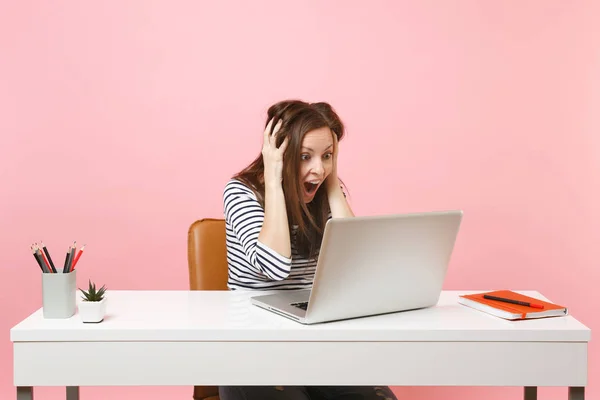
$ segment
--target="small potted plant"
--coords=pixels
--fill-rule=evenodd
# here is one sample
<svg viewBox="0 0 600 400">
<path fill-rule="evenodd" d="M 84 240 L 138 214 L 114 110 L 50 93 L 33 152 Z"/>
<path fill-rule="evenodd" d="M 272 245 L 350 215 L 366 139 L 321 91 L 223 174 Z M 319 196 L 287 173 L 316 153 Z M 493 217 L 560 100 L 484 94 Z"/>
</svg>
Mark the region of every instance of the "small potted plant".
<svg viewBox="0 0 600 400">
<path fill-rule="evenodd" d="M 88 323 L 96 323 L 101 322 L 104 318 L 106 310 L 106 298 L 104 297 L 106 289 L 104 285 L 99 289 L 96 289 L 96 285 L 89 280 L 89 286 L 87 291 L 79 289 L 83 294 L 82 299 L 78 307 L 82 321 Z"/>
</svg>

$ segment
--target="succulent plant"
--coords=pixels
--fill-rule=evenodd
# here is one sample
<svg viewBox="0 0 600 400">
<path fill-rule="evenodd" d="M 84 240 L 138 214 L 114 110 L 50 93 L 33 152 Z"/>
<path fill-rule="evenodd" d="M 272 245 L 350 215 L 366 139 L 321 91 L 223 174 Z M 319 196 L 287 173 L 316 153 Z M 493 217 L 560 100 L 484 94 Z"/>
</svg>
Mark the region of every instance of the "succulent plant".
<svg viewBox="0 0 600 400">
<path fill-rule="evenodd" d="M 82 299 L 85 301 L 94 302 L 98 302 L 102 300 L 106 290 L 105 285 L 104 285 L 98 290 L 96 290 L 96 285 L 89 280 L 89 286 L 88 291 L 84 291 L 84 290 L 80 288 L 79 290 L 83 293 Z"/>
</svg>

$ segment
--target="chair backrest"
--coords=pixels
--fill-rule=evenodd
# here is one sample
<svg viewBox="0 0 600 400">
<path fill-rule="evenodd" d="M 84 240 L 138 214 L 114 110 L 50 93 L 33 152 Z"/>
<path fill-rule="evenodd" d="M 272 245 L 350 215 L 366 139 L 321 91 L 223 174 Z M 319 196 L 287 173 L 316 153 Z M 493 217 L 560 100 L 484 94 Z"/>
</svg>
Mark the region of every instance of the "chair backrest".
<svg viewBox="0 0 600 400">
<path fill-rule="evenodd" d="M 190 290 L 227 290 L 227 276 L 228 268 L 226 254 L 226 246 L 225 223 L 224 219 L 205 218 L 192 223 L 188 230 L 188 262 Z M 194 386 L 193 400 L 219 400 L 218 386 Z"/>
<path fill-rule="evenodd" d="M 205 218 L 192 223 L 188 231 L 188 256 L 189 282 L 191 290 L 227 290 L 228 264 L 227 266 L 225 223 L 224 219 Z"/>
</svg>

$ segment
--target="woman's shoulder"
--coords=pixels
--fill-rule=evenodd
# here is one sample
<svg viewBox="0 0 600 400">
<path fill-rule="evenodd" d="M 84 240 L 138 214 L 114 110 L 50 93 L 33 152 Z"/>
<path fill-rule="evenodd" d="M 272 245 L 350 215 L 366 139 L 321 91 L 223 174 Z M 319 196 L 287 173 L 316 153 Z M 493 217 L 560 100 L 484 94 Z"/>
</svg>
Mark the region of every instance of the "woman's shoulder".
<svg viewBox="0 0 600 400">
<path fill-rule="evenodd" d="M 253 190 L 247 185 L 241 181 L 235 178 L 231 178 L 226 184 L 223 191 L 223 195 L 225 198 L 230 196 L 239 195 L 249 196 L 255 199 L 257 198 Z"/>
</svg>

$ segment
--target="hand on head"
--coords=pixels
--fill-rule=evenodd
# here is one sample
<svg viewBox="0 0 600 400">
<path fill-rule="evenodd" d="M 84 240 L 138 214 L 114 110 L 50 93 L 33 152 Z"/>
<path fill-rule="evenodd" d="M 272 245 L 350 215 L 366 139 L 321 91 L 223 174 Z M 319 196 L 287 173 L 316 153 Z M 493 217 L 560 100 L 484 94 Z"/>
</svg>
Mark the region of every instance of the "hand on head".
<svg viewBox="0 0 600 400">
<path fill-rule="evenodd" d="M 277 136 L 282 124 L 282 119 L 279 120 L 273 129 L 272 126 L 274 121 L 272 118 L 268 123 L 264 131 L 262 154 L 264 166 L 264 180 L 265 186 L 272 185 L 281 185 L 282 180 L 283 162 L 283 156 L 289 141 L 289 137 L 285 137 L 279 148 L 276 146 Z"/>
<path fill-rule="evenodd" d="M 332 169 L 330 175 L 326 178 L 326 183 L 328 190 L 336 189 L 339 185 L 339 181 L 337 171 L 337 162 L 338 158 L 339 148 L 338 138 L 335 132 L 332 131 L 333 141 L 332 164 Z"/>
</svg>

